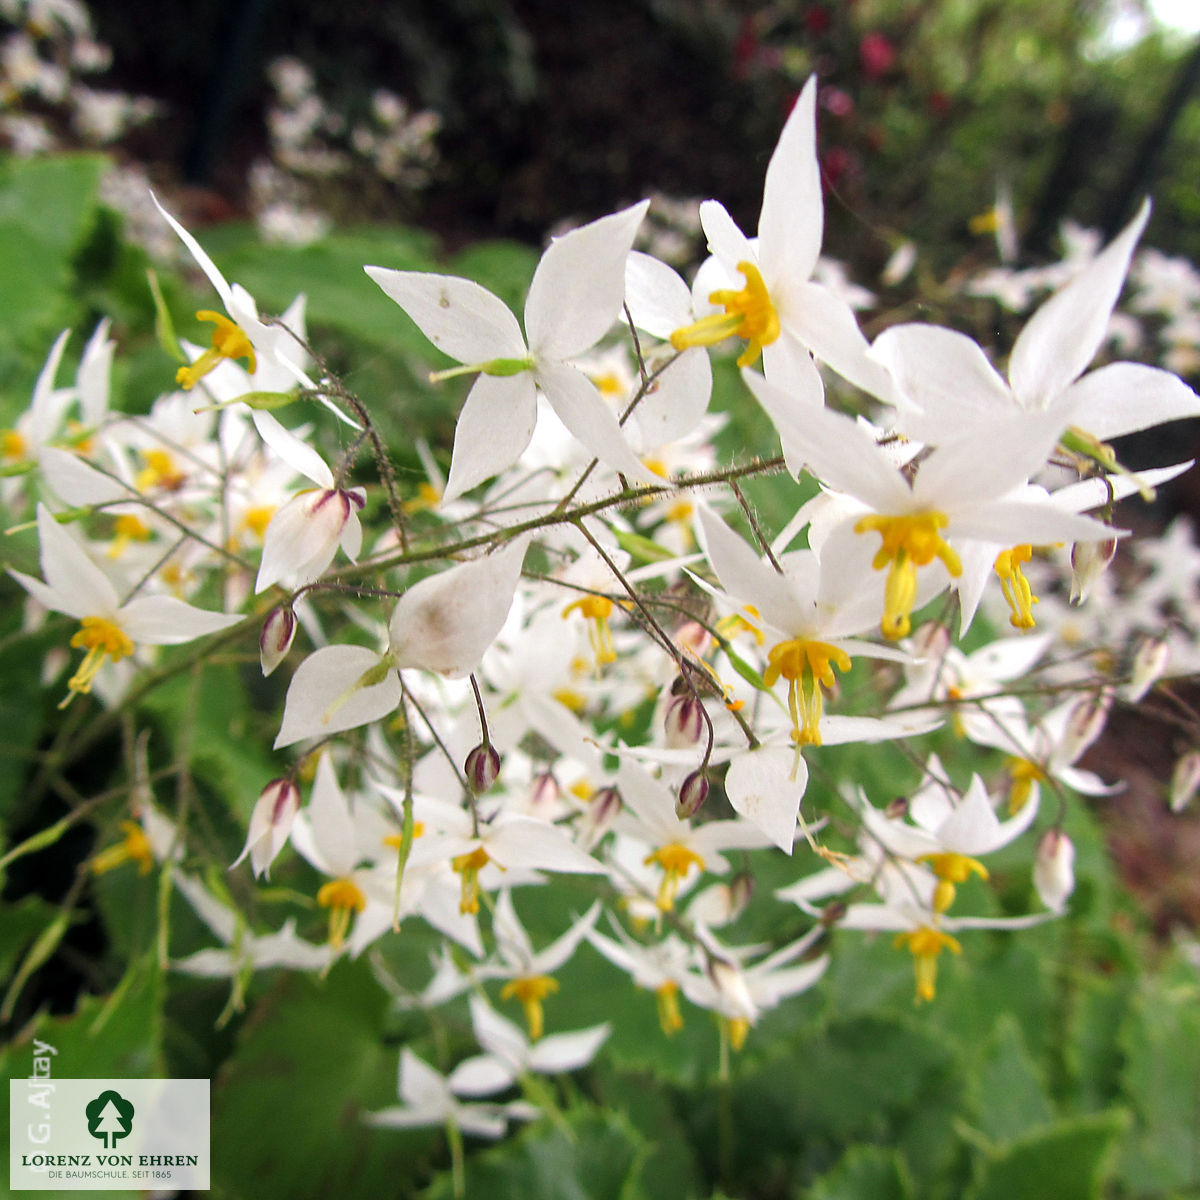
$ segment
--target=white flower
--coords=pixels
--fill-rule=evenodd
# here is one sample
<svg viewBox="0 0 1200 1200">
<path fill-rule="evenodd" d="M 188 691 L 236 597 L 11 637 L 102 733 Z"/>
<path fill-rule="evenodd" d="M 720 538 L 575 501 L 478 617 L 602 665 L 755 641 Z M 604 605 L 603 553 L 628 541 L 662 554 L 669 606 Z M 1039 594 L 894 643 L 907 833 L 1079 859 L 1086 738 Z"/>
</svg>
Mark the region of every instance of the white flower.
<svg viewBox="0 0 1200 1200">
<path fill-rule="evenodd" d="M 81 627 L 71 640 L 72 647 L 87 650 L 84 660 L 67 684 L 70 691 L 64 705 L 77 693 L 89 693 L 95 676 L 107 659 L 116 662 L 132 654 L 137 643 L 160 645 L 184 643 L 235 625 L 240 617 L 201 610 L 175 598 L 158 595 L 137 596 L 122 603 L 114 585 L 43 505 L 38 506 L 37 514 L 43 582 L 16 571 L 9 572 L 44 607 L 80 619 Z"/>
<path fill-rule="evenodd" d="M 458 418 L 450 474 L 443 499 L 451 500 L 514 463 L 531 440 L 536 419 L 536 395 L 541 392 L 567 428 L 597 458 L 618 471 L 647 484 L 657 481 L 632 452 L 616 419 L 589 379 L 569 361 L 587 352 L 607 332 L 622 309 L 625 261 L 648 202 L 643 202 L 572 231 L 550 243 L 535 272 L 524 308 L 525 336 L 508 306 L 481 286 L 463 278 L 367 266 L 366 271 L 412 319 L 435 346 L 466 366 L 446 374 L 479 373 Z"/>
</svg>

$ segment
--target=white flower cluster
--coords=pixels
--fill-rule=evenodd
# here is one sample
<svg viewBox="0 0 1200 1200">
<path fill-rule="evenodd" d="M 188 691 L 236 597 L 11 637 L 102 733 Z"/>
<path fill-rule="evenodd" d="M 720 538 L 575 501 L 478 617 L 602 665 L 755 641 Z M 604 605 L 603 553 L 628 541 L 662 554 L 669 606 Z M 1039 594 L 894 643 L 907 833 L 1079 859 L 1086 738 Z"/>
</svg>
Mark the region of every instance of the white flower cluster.
<svg viewBox="0 0 1200 1200">
<path fill-rule="evenodd" d="M 367 411 L 337 380 L 310 378 L 301 304 L 266 322 L 242 287 L 228 283 L 191 235 L 167 217 L 219 295 L 210 347 L 184 345 L 175 390 L 139 419 L 107 412 L 111 341 L 97 329 L 71 386 L 56 383 L 66 335 L 56 343 L 25 415 L 3 437 L 6 503 L 36 509 L 43 579 L 13 572 L 34 603 L 79 622 L 69 644 L 83 653 L 65 693 L 120 706 L 137 669 L 152 683 L 151 646 L 259 635 L 263 673 L 291 669 L 275 747 L 303 749 L 260 794 L 241 857 L 261 876 L 290 846 L 326 879 L 315 899 L 329 914 L 324 947 L 286 926 L 259 934 L 180 866 L 174 879 L 223 945 L 176 966 L 243 979 L 248 968 L 322 969 L 421 918 L 453 944 L 427 979 L 399 981 L 410 1003 L 436 1005 L 475 989 L 471 1015 L 484 1053 L 443 1078 L 409 1053 L 400 1062 L 401 1107 L 375 1115 L 380 1125 L 446 1122 L 496 1135 L 523 1110 L 459 1099 L 496 1094 L 528 1071 L 574 1069 L 596 1053 L 606 1028 L 542 1038 L 554 975 L 585 940 L 654 997 L 666 1034 L 682 1023 L 681 1000 L 716 1013 L 735 1048 L 764 1011 L 818 982 L 828 928 L 889 930 L 914 963 L 918 1000 L 933 1000 L 941 952 L 961 953 L 963 929 L 1029 926 L 1065 909 L 1074 855 L 1058 808 L 1033 841 L 1043 789 L 1099 795 L 1111 786 L 1077 764 L 1117 700 L 1134 701 L 1166 670 L 1172 608 L 1191 613 L 1200 556 L 1182 524 L 1147 552 L 1146 602 L 1123 624 L 1104 572 L 1125 532 L 1114 525 L 1113 502 L 1186 470 L 1188 462 L 1136 476 L 1119 464 L 1108 439 L 1200 412 L 1200 399 L 1172 373 L 1124 361 L 1093 369 L 1149 206 L 1033 313 L 1000 372 L 967 335 L 927 324 L 897 324 L 868 343 L 842 286 L 819 271 L 824 206 L 815 150 L 816 80 L 805 87 L 768 165 L 757 236 L 748 238 L 715 200 L 699 210 L 711 254 L 690 287 L 667 265 L 632 248 L 648 206 L 640 203 L 563 234 L 541 256 L 519 320 L 501 300 L 472 280 L 368 265 L 365 271 L 454 365 L 433 378 L 470 377 L 445 480 L 424 444 L 430 479 L 417 495 L 401 495 Z M 708 347 L 734 340 L 746 383 L 780 435 L 782 459 L 717 462 Z M 902 798 L 809 788 L 809 769 L 830 746 L 906 740 L 923 776 Z M 775 951 L 722 940 L 751 898 L 755 854 L 794 854 L 797 879 L 779 897 L 814 917 L 810 932 Z M 563 874 L 594 877 L 597 902 L 539 951 L 521 925 L 513 895 Z M 994 852 L 1023 838 L 1041 907 L 1009 918 L 961 912 Z M 328 463 L 304 426 L 287 427 L 269 412 L 299 394 L 325 403 L 353 429 L 349 452 Z M 784 468 L 802 484 L 785 527 L 764 532 L 738 481 Z M 164 858 L 175 845 L 148 801 L 127 831 L 126 858 Z M 957 642 L 996 598 L 1011 632 L 967 654 Z M 491 981 L 525 1010 L 528 1039 L 478 998 Z M 821 820 L 835 811 L 858 831 L 852 852 L 820 844 Z M 835 388 L 875 399 L 875 421 L 847 416 L 827 403 Z M 1058 596 L 1104 595 L 1095 618 Z M 919 740 L 939 726 L 948 766 Z M 353 484 L 366 447 L 378 473 Z"/>
</svg>

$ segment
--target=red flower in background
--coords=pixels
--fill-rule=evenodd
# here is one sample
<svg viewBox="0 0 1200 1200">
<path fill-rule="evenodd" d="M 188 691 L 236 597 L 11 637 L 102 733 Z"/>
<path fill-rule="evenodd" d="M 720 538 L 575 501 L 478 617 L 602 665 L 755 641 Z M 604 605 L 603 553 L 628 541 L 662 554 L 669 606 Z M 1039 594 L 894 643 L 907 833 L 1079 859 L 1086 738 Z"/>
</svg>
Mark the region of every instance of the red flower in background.
<svg viewBox="0 0 1200 1200">
<path fill-rule="evenodd" d="M 894 65 L 897 55 L 895 47 L 887 37 L 880 33 L 873 32 L 864 35 L 860 42 L 859 48 L 860 62 L 863 73 L 870 80 L 875 81 L 884 76 Z"/>
</svg>

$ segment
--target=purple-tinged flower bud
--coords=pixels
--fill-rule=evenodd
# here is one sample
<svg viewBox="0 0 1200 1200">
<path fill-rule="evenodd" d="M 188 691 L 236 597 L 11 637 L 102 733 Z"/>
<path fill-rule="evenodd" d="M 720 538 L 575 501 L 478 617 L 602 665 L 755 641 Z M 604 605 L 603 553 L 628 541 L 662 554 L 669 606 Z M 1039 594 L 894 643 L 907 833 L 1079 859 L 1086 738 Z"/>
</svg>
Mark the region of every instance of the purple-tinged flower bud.
<svg viewBox="0 0 1200 1200">
<path fill-rule="evenodd" d="M 499 773 L 501 762 L 500 755 L 489 742 L 477 746 L 470 751 L 465 761 L 464 772 L 468 782 L 475 794 L 479 795 L 488 791 L 495 783 Z"/>
<path fill-rule="evenodd" d="M 703 771 L 698 770 L 689 774 L 681 784 L 675 806 L 676 817 L 681 820 L 691 819 L 700 810 L 708 799 L 710 787 Z"/>
<path fill-rule="evenodd" d="M 1070 708 L 1063 733 L 1062 746 L 1065 761 L 1074 762 L 1099 736 L 1103 729 L 1114 698 L 1113 688 L 1104 688 L 1092 695 L 1082 697 Z"/>
<path fill-rule="evenodd" d="M 530 785 L 529 808 L 532 814 L 540 815 L 552 813 L 557 807 L 561 796 L 561 789 L 554 775 L 550 771 L 545 771 L 536 776 Z"/>
<path fill-rule="evenodd" d="M 698 698 L 692 695 L 676 696 L 669 706 L 665 716 L 665 739 L 667 747 L 673 749 L 683 749 L 698 743 L 705 734 L 706 722 L 703 705 Z"/>
<path fill-rule="evenodd" d="M 917 629 L 912 638 L 912 651 L 915 658 L 922 659 L 939 660 L 945 655 L 951 644 L 951 633 L 947 626 L 939 622 L 930 621 L 923 624 Z"/>
<path fill-rule="evenodd" d="M 823 907 L 819 920 L 820 925 L 828 928 L 834 925 L 845 917 L 848 911 L 848 905 L 843 901 L 832 901 Z"/>
<path fill-rule="evenodd" d="M 589 801 L 587 811 L 582 822 L 581 839 L 583 846 L 589 849 L 601 839 L 611 826 L 623 807 L 623 801 L 617 789 L 610 786 L 597 790 Z"/>
<path fill-rule="evenodd" d="M 1171 811 L 1177 813 L 1183 811 L 1200 790 L 1200 751 L 1193 750 L 1186 753 L 1177 761 L 1173 772 L 1169 790 L 1169 802 Z"/>
<path fill-rule="evenodd" d="M 1075 881 L 1073 868 L 1075 853 L 1073 844 L 1068 836 L 1059 829 L 1051 829 L 1046 832 L 1039 841 L 1036 853 L 1033 880 L 1035 888 L 1044 905 L 1053 912 L 1060 914 L 1065 911 L 1067 901 L 1074 889 Z"/>
<path fill-rule="evenodd" d="M 1131 677 L 1122 694 L 1126 702 L 1137 703 L 1165 673 L 1169 660 L 1169 651 L 1166 641 L 1161 638 L 1147 636 L 1140 639 L 1135 648 L 1131 671 Z"/>
<path fill-rule="evenodd" d="M 1113 538 L 1099 541 L 1078 542 L 1073 544 L 1070 555 L 1072 574 L 1070 604 L 1079 605 L 1085 601 L 1096 581 L 1112 562 L 1117 548 L 1117 540 Z"/>
<path fill-rule="evenodd" d="M 270 864 L 286 843 L 301 800 L 299 790 L 290 778 L 279 778 L 268 783 L 261 793 L 251 816 L 246 844 L 241 853 L 232 865 L 236 866 L 249 855 L 255 877 L 267 875 Z"/>
<path fill-rule="evenodd" d="M 907 816 L 909 809 L 909 798 L 902 796 L 895 798 L 889 802 L 884 811 L 887 818 L 894 820 L 902 820 Z"/>
<path fill-rule="evenodd" d="M 729 884 L 730 906 L 732 911 L 731 920 L 740 915 L 745 909 L 752 897 L 755 889 L 755 879 L 751 871 L 741 871 L 734 875 Z"/>
<path fill-rule="evenodd" d="M 276 607 L 268 616 L 260 633 L 260 660 L 264 677 L 268 676 L 276 669 L 286 656 L 294 639 L 297 623 L 294 611 L 289 607 Z"/>
</svg>

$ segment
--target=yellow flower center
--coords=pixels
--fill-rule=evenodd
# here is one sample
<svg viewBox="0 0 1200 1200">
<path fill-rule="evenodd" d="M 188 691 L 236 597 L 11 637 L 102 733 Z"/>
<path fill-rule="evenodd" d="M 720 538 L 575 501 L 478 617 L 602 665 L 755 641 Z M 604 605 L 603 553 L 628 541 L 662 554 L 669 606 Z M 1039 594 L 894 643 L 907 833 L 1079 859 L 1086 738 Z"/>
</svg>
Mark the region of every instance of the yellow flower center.
<svg viewBox="0 0 1200 1200">
<path fill-rule="evenodd" d="M 1034 783 L 1044 781 L 1046 777 L 1044 770 L 1037 764 L 1028 759 L 1013 758 L 1008 761 L 1011 781 L 1008 798 L 1009 815 L 1014 816 L 1022 810 L 1031 797 Z"/>
<path fill-rule="evenodd" d="M 769 651 L 764 681 L 769 688 L 781 677 L 788 680 L 788 705 L 793 724 L 791 739 L 797 745 L 822 745 L 819 724 L 823 709 L 822 685 L 832 687 L 836 681 L 834 667 L 844 673 L 851 669 L 851 660 L 844 650 L 823 642 L 794 639 L 778 644 Z"/>
<path fill-rule="evenodd" d="M 705 317 L 691 325 L 674 331 L 669 338 L 673 348 L 680 351 L 693 346 L 712 345 L 729 336 L 739 336 L 749 343 L 737 360 L 738 367 L 747 367 L 758 361 L 763 347 L 778 339 L 781 329 L 779 319 L 759 269 L 751 261 L 740 261 L 737 267 L 747 284 L 739 291 L 724 289 L 710 293 L 709 302 L 723 308 L 724 312 Z"/>
<path fill-rule="evenodd" d="M 178 491 L 186 481 L 186 474 L 178 469 L 169 453 L 161 448 L 142 452 L 141 457 L 146 465 L 135 480 L 138 490 L 144 492 L 159 487 L 169 491 Z"/>
<path fill-rule="evenodd" d="M 234 322 L 224 315 L 211 310 L 200 310 L 195 314 L 198 320 L 215 324 L 211 347 L 189 366 L 180 367 L 176 375 L 176 383 L 185 391 L 192 389 L 198 381 L 218 366 L 222 360 L 246 358 L 248 373 L 252 375 L 256 372 L 256 358 L 254 349 L 246 333 Z"/>
<path fill-rule="evenodd" d="M 90 693 L 93 680 L 107 657 L 116 662 L 133 653 L 134 644 L 119 626 L 105 618 L 89 616 L 81 619 L 81 627 L 71 638 L 70 644 L 71 648 L 85 648 L 87 652 L 80 666 L 68 682 L 69 694 L 59 707 L 65 707 L 76 693 Z"/>
<path fill-rule="evenodd" d="M 610 371 L 594 374 L 589 376 L 593 384 L 602 395 L 612 398 L 623 396 L 626 390 L 625 384 L 617 373 L 616 371 Z"/>
<path fill-rule="evenodd" d="M 741 1052 L 747 1039 L 751 1026 L 750 1021 L 745 1018 L 733 1018 L 725 1017 L 724 1019 L 730 1046 L 734 1052 Z"/>
<path fill-rule="evenodd" d="M 544 1017 L 542 1001 L 545 997 L 560 990 L 558 982 L 550 976 L 537 975 L 514 979 L 505 984 L 500 993 L 501 1000 L 518 999 L 523 1007 L 531 1041 L 539 1040 L 544 1031 Z"/>
<path fill-rule="evenodd" d="M 481 845 L 471 852 L 452 858 L 451 868 L 462 876 L 460 907 L 460 914 L 476 914 L 479 910 L 480 889 L 478 879 L 478 872 L 491 861 L 487 851 Z"/>
<path fill-rule="evenodd" d="M 676 842 L 661 847 L 653 852 L 644 859 L 644 865 L 656 864 L 665 872 L 656 897 L 656 904 L 660 911 L 671 911 L 674 907 L 674 900 L 680 885 L 694 864 L 702 873 L 706 867 L 703 858 L 692 850 L 680 843 Z"/>
<path fill-rule="evenodd" d="M 1039 602 L 1039 598 L 1033 595 L 1030 585 L 1022 570 L 1023 564 L 1029 562 L 1032 556 L 1032 545 L 1022 544 L 997 554 L 993 567 L 1000 580 L 1004 596 L 1011 610 L 1010 624 L 1017 629 L 1030 629 L 1036 626 L 1031 606 Z"/>
<path fill-rule="evenodd" d="M 0 458 L 11 461 L 19 462 L 25 459 L 27 451 L 27 442 L 25 436 L 13 429 L 6 429 L 0 433 Z"/>
<path fill-rule="evenodd" d="M 940 852 L 921 856 L 918 861 L 928 863 L 939 882 L 935 890 L 933 902 L 934 910 L 939 913 L 947 911 L 955 897 L 957 885 L 965 882 L 973 873 L 985 880 L 989 878 L 988 870 L 978 860 L 956 852 Z"/>
<path fill-rule="evenodd" d="M 608 621 L 614 606 L 612 601 L 606 597 L 597 595 L 587 595 L 567 605 L 563 610 L 562 615 L 564 619 L 577 609 L 589 623 L 588 634 L 597 669 L 616 660 L 611 631 Z"/>
<path fill-rule="evenodd" d="M 344 943 L 353 915 L 365 909 L 367 901 L 361 889 L 349 878 L 343 877 L 326 882 L 319 890 L 317 896 L 318 906 L 330 908 L 329 927 L 329 943 L 335 950 L 340 948 Z"/>
<path fill-rule="evenodd" d="M 743 609 L 720 619 L 715 626 L 717 632 L 726 637 L 732 637 L 744 631 L 749 632 L 754 637 L 756 644 L 761 646 L 765 641 L 765 636 L 756 622 L 761 619 L 759 611 L 754 605 L 746 605 Z"/>
<path fill-rule="evenodd" d="M 674 980 L 667 980 L 655 989 L 660 1026 L 665 1035 L 670 1036 L 682 1029 L 684 1024 L 678 998 L 679 986 Z"/>
<path fill-rule="evenodd" d="M 150 842 L 140 823 L 132 820 L 125 820 L 120 823 L 125 836 L 122 841 L 107 848 L 93 857 L 91 865 L 92 872 L 97 875 L 105 873 L 131 860 L 138 862 L 139 874 L 143 875 L 149 872 L 155 860 Z"/>
<path fill-rule="evenodd" d="M 917 595 L 917 568 L 928 565 L 935 557 L 940 559 L 952 577 L 958 577 L 963 569 L 958 555 L 940 535 L 940 530 L 949 524 L 949 518 L 942 512 L 930 511 L 900 516 L 868 515 L 854 525 L 856 534 L 871 531 L 879 533 L 883 541 L 871 564 L 876 571 L 888 566 L 889 570 L 885 588 L 885 610 L 881 625 L 882 635 L 890 640 L 897 640 L 911 631 L 911 614 Z"/>
<path fill-rule="evenodd" d="M 108 557 L 114 559 L 120 558 L 131 541 L 148 541 L 152 535 L 152 531 L 140 518 L 133 514 L 122 514 L 116 518 L 114 525 L 114 539 L 108 551 Z"/>
<path fill-rule="evenodd" d="M 935 989 L 938 957 L 943 949 L 949 949 L 955 954 L 961 954 L 961 946 L 957 940 L 943 931 L 927 926 L 923 926 L 913 931 L 897 934 L 893 943 L 896 948 L 907 946 L 913 957 L 916 982 L 916 999 L 918 1003 L 932 1001 L 935 997 Z"/>
<path fill-rule="evenodd" d="M 260 541 L 264 538 L 266 529 L 276 510 L 275 506 L 269 505 L 259 505 L 248 508 L 243 514 L 239 523 L 241 531 L 251 531 Z"/>
</svg>

